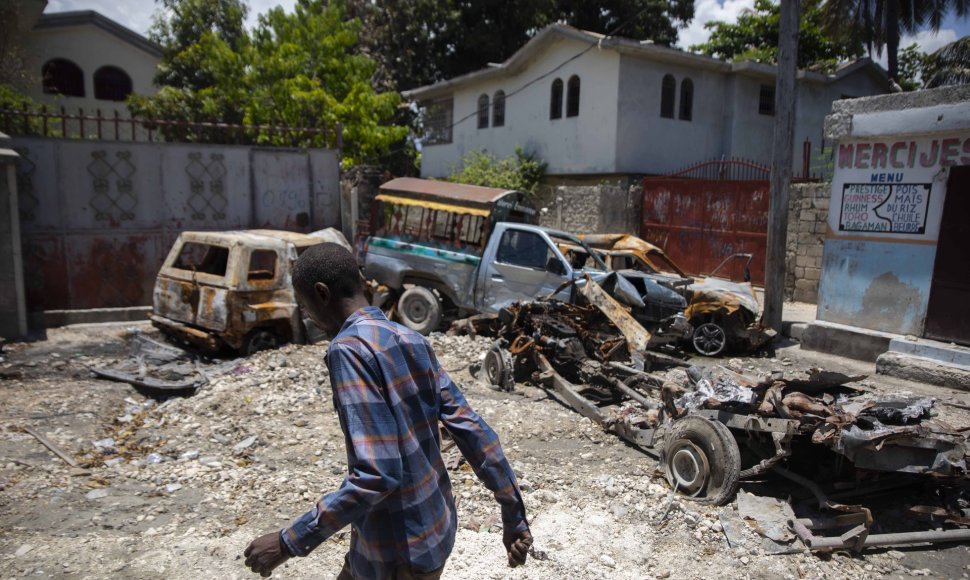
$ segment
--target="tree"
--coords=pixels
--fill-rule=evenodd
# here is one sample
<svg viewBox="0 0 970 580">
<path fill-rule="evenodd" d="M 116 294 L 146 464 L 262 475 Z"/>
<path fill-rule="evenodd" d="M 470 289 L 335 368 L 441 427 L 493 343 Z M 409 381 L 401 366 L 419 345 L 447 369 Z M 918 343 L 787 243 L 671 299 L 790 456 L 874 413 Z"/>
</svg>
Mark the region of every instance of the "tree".
<svg viewBox="0 0 970 580">
<path fill-rule="evenodd" d="M 966 36 L 941 48 L 927 57 L 922 71 L 925 88 L 934 88 L 944 86 L 970 84 L 970 36 Z"/>
<path fill-rule="evenodd" d="M 938 33 L 946 15 L 952 11 L 959 17 L 966 17 L 970 12 L 970 0 L 826 0 L 825 7 L 828 14 L 828 27 L 838 34 L 859 36 L 871 53 L 874 48 L 877 55 L 881 55 L 884 48 L 887 52 L 888 70 L 889 77 L 895 79 L 899 74 L 899 46 L 901 33 L 907 33 L 913 35 L 926 28 Z"/>
<path fill-rule="evenodd" d="M 252 36 L 241 27 L 246 7 L 237 0 L 165 0 L 166 9 L 156 24 L 156 38 L 169 43 L 164 45 L 166 69 L 158 74 L 159 92 L 151 97 L 133 96 L 128 105 L 135 114 L 149 118 L 184 121 L 318 128 L 343 127 L 344 142 L 343 155 L 345 165 L 374 161 L 386 152 L 390 144 L 406 136 L 407 128 L 389 123 L 399 103 L 399 95 L 393 92 L 377 93 L 370 82 L 377 65 L 372 58 L 358 52 L 361 21 L 347 18 L 341 6 L 320 0 L 299 0 L 291 14 L 278 7 L 261 16 Z M 220 129 L 190 130 L 174 126 L 162 126 L 163 134 L 169 139 L 270 144 L 307 147 L 335 145 L 331 134 L 254 130 L 243 133 Z"/>
<path fill-rule="evenodd" d="M 900 51 L 899 56 L 898 73 L 897 82 L 904 91 L 912 91 L 920 88 L 921 80 L 926 80 L 925 71 L 929 56 L 921 51 L 916 43 L 913 43 Z"/>
<path fill-rule="evenodd" d="M 705 24 L 705 28 L 711 31 L 710 39 L 704 44 L 691 46 L 690 50 L 723 59 L 739 61 L 748 60 L 776 65 L 778 58 L 778 44 L 780 13 L 780 5 L 768 0 L 757 0 L 753 10 L 745 10 L 740 14 L 736 23 L 713 21 Z M 802 6 L 798 46 L 798 67 L 812 70 L 833 71 L 841 62 L 864 56 L 864 45 L 858 38 L 847 36 L 835 36 L 826 30 L 826 14 L 822 7 L 822 0 L 806 0 Z"/>
<path fill-rule="evenodd" d="M 547 165 L 531 154 L 526 153 L 521 147 L 517 147 L 514 156 L 498 160 L 494 155 L 479 150 L 473 151 L 463 157 L 460 168 L 455 168 L 447 180 L 451 182 L 514 190 L 536 195 Z"/>
</svg>

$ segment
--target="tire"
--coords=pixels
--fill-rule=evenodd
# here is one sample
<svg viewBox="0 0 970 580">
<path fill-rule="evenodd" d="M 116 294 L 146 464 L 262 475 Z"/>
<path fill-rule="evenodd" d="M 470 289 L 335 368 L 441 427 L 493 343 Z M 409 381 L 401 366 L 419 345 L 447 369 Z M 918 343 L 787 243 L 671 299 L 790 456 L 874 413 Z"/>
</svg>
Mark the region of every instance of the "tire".
<svg viewBox="0 0 970 580">
<path fill-rule="evenodd" d="M 274 349 L 278 347 L 280 343 L 278 336 L 270 330 L 264 329 L 256 329 L 250 333 L 245 342 L 242 351 L 246 356 L 250 356 L 260 351 Z"/>
<path fill-rule="evenodd" d="M 711 357 L 720 355 L 725 349 L 727 345 L 727 334 L 724 328 L 720 325 L 714 322 L 706 322 L 696 327 L 692 336 L 692 343 L 695 350 L 700 354 Z"/>
<path fill-rule="evenodd" d="M 741 461 L 738 446 L 729 429 L 721 423 L 694 415 L 689 415 L 673 423 L 661 453 L 661 460 L 668 482 L 699 503 L 718 505 L 724 505 L 733 499 L 738 487 Z"/>
<path fill-rule="evenodd" d="M 430 289 L 419 286 L 414 286 L 403 293 L 399 299 L 397 305 L 398 315 L 404 325 L 423 335 L 427 335 L 439 328 L 442 318 L 442 306 L 440 301 Z"/>
<path fill-rule="evenodd" d="M 494 389 L 507 392 L 511 392 L 514 388 L 513 365 L 511 354 L 505 349 L 497 345 L 495 345 L 487 351 L 482 366 L 482 376 L 487 384 Z"/>
</svg>

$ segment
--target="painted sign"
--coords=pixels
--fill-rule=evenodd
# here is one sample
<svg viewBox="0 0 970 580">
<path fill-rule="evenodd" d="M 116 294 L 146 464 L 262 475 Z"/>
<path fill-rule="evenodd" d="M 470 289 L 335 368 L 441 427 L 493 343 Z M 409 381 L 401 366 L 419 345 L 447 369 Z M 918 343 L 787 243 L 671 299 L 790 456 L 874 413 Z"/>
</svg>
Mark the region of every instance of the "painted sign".
<svg viewBox="0 0 970 580">
<path fill-rule="evenodd" d="M 929 203 L 932 183 L 923 184 L 901 183 L 896 184 L 868 183 L 845 183 L 843 187 L 841 212 L 839 219 L 839 231 L 852 232 L 879 232 L 913 234 L 924 234 L 926 229 L 927 208 Z"/>
<path fill-rule="evenodd" d="M 936 137 L 877 141 L 851 141 L 839 144 L 833 181 L 832 198 L 829 226 L 834 237 L 876 237 L 887 236 L 917 242 L 936 239 L 938 235 L 947 170 L 951 166 L 970 163 L 970 137 L 941 135 Z"/>
</svg>

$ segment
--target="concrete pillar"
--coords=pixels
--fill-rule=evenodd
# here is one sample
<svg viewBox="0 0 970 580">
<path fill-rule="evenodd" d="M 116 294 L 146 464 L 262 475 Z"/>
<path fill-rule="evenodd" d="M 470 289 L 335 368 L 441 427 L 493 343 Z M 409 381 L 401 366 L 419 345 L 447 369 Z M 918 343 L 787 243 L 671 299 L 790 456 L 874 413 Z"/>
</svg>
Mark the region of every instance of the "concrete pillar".
<svg viewBox="0 0 970 580">
<path fill-rule="evenodd" d="M 19 155 L 9 147 L 9 137 L 0 132 L 0 337 L 9 338 L 24 337 L 27 333 L 26 303 L 23 279 L 23 273 L 16 174 L 16 166 Z"/>
</svg>

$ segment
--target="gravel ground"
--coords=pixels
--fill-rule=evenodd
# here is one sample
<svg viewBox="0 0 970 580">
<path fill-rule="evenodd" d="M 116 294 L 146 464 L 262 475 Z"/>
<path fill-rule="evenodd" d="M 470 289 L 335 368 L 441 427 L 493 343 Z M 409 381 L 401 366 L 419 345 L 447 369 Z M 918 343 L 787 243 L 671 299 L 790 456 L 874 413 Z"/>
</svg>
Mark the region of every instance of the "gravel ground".
<svg viewBox="0 0 970 580">
<path fill-rule="evenodd" d="M 280 527 L 312 506 L 320 494 L 338 487 L 346 468 L 342 437 L 330 397 L 323 345 L 286 347 L 227 364 L 196 396 L 154 402 L 126 385 L 93 379 L 87 368 L 112 363 L 125 355 L 126 327 L 106 326 L 52 330 L 46 342 L 7 345 L 0 366 L 0 577 L 131 578 L 254 578 L 243 565 L 242 550 L 257 535 Z M 730 546 L 720 522 L 739 521 L 733 507 L 706 507 L 672 496 L 653 459 L 549 398 L 542 389 L 518 384 L 514 393 L 500 393 L 484 387 L 467 370 L 489 347 L 486 339 L 433 336 L 435 351 L 475 407 L 500 434 L 507 454 L 519 476 L 535 538 L 535 555 L 523 569 L 506 567 L 497 505 L 465 464 L 452 472 L 459 506 L 459 534 L 443 578 L 798 578 L 967 577 L 970 554 L 965 545 L 943 548 L 871 551 L 861 556 L 796 553 L 773 555 L 775 546 L 743 524 Z M 285 578 L 335 577 L 348 546 L 349 535 L 345 530 L 305 559 L 293 559 L 273 575 Z M 832 369 L 859 373 L 859 363 L 821 358 L 790 347 L 779 349 L 776 358 L 743 358 L 726 362 L 746 372 L 778 367 L 788 372 L 822 364 Z M 944 400 L 968 404 L 966 393 L 871 378 L 869 382 L 899 392 L 929 392 Z M 76 457 L 81 466 L 70 468 L 21 428 L 32 427 Z M 960 411 L 942 407 L 951 422 L 970 424 Z"/>
</svg>

